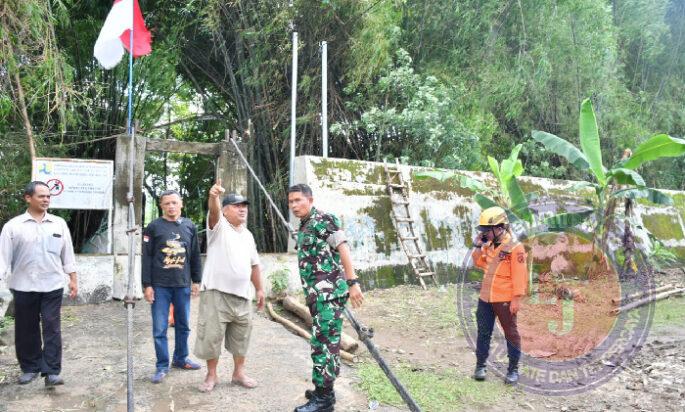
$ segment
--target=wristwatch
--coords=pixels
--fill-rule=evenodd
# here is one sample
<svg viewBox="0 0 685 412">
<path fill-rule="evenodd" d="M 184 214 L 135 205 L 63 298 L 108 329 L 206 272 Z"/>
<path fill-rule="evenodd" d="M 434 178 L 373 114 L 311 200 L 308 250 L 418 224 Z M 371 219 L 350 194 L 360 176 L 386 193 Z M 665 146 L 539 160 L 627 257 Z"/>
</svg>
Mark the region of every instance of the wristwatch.
<svg viewBox="0 0 685 412">
<path fill-rule="evenodd" d="M 350 279 L 346 280 L 346 282 L 349 288 L 355 284 L 359 284 L 359 279 L 357 278 L 353 278 L 355 279 Z"/>
</svg>

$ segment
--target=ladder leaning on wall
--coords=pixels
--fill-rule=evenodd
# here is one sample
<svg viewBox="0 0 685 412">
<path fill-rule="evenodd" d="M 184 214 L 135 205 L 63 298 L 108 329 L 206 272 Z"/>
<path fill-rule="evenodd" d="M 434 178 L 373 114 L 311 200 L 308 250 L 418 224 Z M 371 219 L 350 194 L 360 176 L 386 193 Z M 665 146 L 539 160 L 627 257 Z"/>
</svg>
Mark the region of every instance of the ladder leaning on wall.
<svg viewBox="0 0 685 412">
<path fill-rule="evenodd" d="M 426 289 L 424 277 L 431 277 L 436 285 L 438 284 L 435 273 L 431 268 L 419 243 L 419 239 L 414 228 L 414 220 L 411 216 L 409 208 L 409 186 L 402 174 L 398 160 L 396 160 L 396 165 L 390 165 L 384 161 L 384 170 L 386 175 L 387 189 L 391 204 L 391 216 L 395 226 L 399 242 L 409 261 L 415 275 L 418 279 L 422 287 Z"/>
</svg>

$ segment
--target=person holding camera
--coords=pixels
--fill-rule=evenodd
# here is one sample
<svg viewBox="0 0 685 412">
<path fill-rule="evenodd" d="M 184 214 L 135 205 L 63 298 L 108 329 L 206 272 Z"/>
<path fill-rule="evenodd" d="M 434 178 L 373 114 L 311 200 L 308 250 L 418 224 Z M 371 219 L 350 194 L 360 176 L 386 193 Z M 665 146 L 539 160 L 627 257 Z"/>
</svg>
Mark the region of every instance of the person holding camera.
<svg viewBox="0 0 685 412">
<path fill-rule="evenodd" d="M 510 230 L 508 217 L 505 210 L 499 207 L 490 207 L 481 212 L 478 228 L 479 234 L 475 242 L 475 249 L 472 254 L 474 265 L 484 270 L 484 274 L 476 314 L 478 332 L 476 350 L 477 363 L 473 378 L 479 382 L 486 379 L 486 365 L 495 319 L 499 320 L 506 338 L 509 364 L 505 380 L 506 384 L 516 384 L 519 378 L 518 367 L 520 356 L 520 337 L 517 327 L 517 313 L 520 309 L 522 296 L 526 293 L 528 274 L 526 253 L 523 244 L 514 240 Z"/>
</svg>

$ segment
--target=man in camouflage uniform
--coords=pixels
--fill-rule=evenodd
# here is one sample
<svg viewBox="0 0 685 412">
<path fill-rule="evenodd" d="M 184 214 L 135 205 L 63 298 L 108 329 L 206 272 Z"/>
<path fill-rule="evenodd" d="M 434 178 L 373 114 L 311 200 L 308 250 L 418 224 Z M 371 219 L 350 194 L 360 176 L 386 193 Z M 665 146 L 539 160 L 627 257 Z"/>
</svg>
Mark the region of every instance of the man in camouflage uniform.
<svg viewBox="0 0 685 412">
<path fill-rule="evenodd" d="M 342 312 L 348 297 L 354 307 L 359 307 L 363 301 L 363 295 L 353 268 L 349 247 L 338 218 L 330 214 L 321 212 L 314 208 L 311 188 L 303 183 L 288 188 L 288 207 L 301 222 L 297 236 L 298 266 L 307 305 L 312 316 L 311 356 L 313 361 L 312 381 L 315 387 L 314 391 L 309 390 L 304 394 L 310 399 L 307 403 L 295 409 L 295 412 L 331 412 L 336 401 L 333 386 L 340 369 L 340 341 L 342 329 Z"/>
</svg>

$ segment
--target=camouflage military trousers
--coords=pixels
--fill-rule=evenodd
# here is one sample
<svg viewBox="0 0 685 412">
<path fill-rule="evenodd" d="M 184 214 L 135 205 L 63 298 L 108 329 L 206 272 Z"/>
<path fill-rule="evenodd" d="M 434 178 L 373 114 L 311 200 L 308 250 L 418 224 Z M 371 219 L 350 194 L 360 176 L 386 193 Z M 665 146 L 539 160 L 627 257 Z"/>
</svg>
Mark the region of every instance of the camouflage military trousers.
<svg viewBox="0 0 685 412">
<path fill-rule="evenodd" d="M 343 320 L 342 315 L 345 303 L 345 299 L 337 299 L 332 301 L 322 302 L 315 302 L 309 305 L 309 310 L 312 316 L 312 335 L 310 340 L 311 350 L 311 357 L 313 362 L 312 381 L 316 388 L 327 389 L 332 389 L 335 380 L 339 373 L 340 367 L 340 344 Z"/>
</svg>

